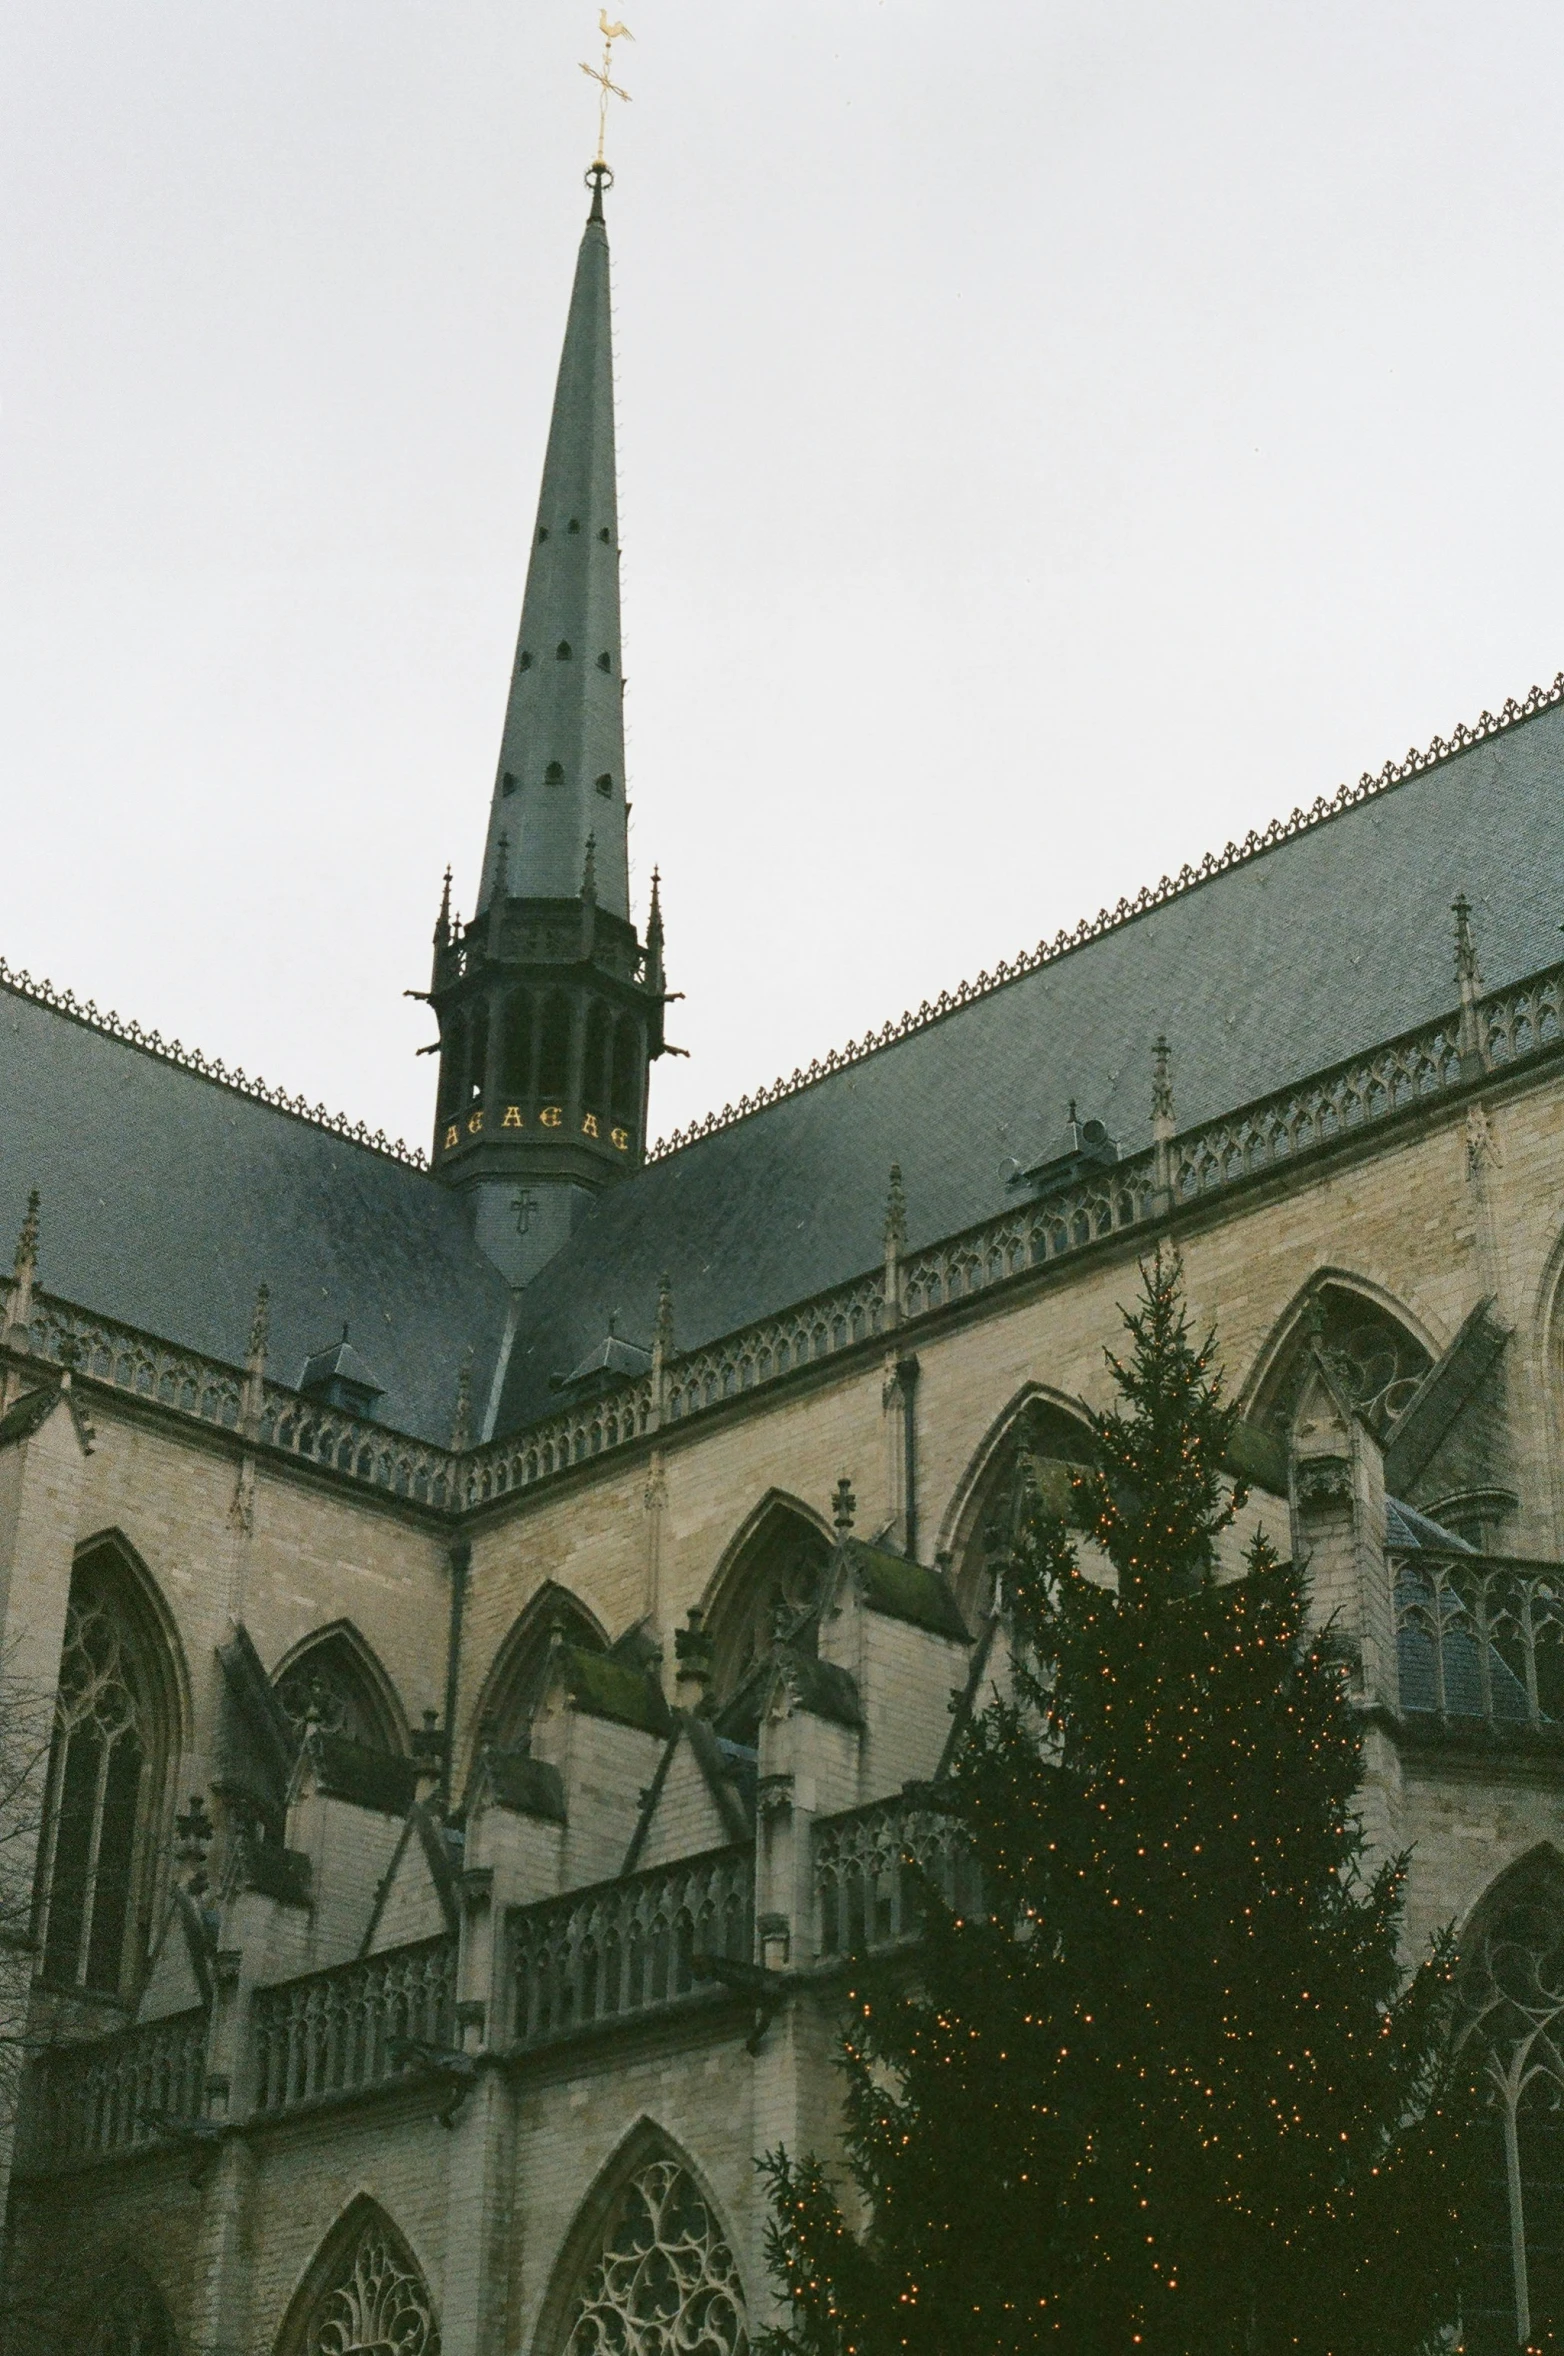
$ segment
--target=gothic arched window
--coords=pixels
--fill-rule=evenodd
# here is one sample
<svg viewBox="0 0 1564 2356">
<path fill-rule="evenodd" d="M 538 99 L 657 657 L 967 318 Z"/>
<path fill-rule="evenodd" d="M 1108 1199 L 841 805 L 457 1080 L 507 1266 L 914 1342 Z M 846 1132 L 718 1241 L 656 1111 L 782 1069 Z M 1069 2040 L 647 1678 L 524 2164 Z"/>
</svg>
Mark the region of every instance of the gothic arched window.
<svg viewBox="0 0 1564 2356">
<path fill-rule="evenodd" d="M 485 1093 L 489 1027 L 487 1008 L 480 1003 L 472 1014 L 464 1102 L 477 1102 Z"/>
<path fill-rule="evenodd" d="M 968 1477 L 967 1492 L 956 1517 L 951 1540 L 951 1575 L 957 1599 L 969 1627 L 976 1632 L 992 1609 L 995 1555 L 1003 1552 L 1027 1482 L 1041 1489 L 1048 1503 L 1062 1512 L 1068 1509 L 1072 1472 L 1093 1462 L 1094 1444 L 1085 1417 L 1035 1393 L 1012 1405 L 989 1434 Z"/>
<path fill-rule="evenodd" d="M 321 1632 L 288 1658 L 273 1682 L 278 1702 L 300 1736 L 311 1723 L 372 1749 L 402 1755 L 407 1748 L 402 1716 L 388 1678 L 357 1631 L 344 1624 Z"/>
<path fill-rule="evenodd" d="M 1489 1894 L 1462 1943 L 1463 2044 L 1478 2062 L 1487 2104 L 1491 2148 L 1483 2210 L 1475 2220 L 1480 2256 L 1475 2296 L 1467 2303 L 1465 2346 L 1484 2356 L 1524 2344 L 1551 2345 L 1564 2320 L 1564 1862 L 1551 1849 L 1520 1860 Z"/>
<path fill-rule="evenodd" d="M 620 1018 L 615 1037 L 612 1090 L 612 1114 L 617 1123 L 633 1128 L 640 1119 L 642 1066 L 640 1031 L 633 1018 L 627 1015 Z"/>
<path fill-rule="evenodd" d="M 538 1085 L 540 1096 L 560 1098 L 568 1093 L 571 1031 L 571 1011 L 569 1002 L 563 995 L 555 993 L 544 1004 L 541 1037 Z"/>
<path fill-rule="evenodd" d="M 452 1017 L 444 1032 L 440 1082 L 440 1113 L 444 1118 L 454 1114 L 461 1105 L 465 1063 L 466 1027 L 461 1016 Z"/>
<path fill-rule="evenodd" d="M 761 1508 L 737 1543 L 723 1571 L 706 1619 L 713 1644 L 714 1693 L 717 1701 L 726 1703 L 778 1639 L 815 1651 L 818 1630 L 812 1616 L 819 1601 L 831 1555 L 831 1542 L 817 1523 L 785 1499 L 776 1496 Z"/>
<path fill-rule="evenodd" d="M 609 1107 L 612 1024 L 611 1014 L 603 1005 L 594 1003 L 588 1015 L 583 1075 L 583 1102 L 598 1113 L 606 1113 Z"/>
<path fill-rule="evenodd" d="M 532 1001 L 526 992 L 515 992 L 506 999 L 503 1020 L 502 1083 L 506 1096 L 513 1098 L 523 1097 L 528 1093 L 531 1073 L 532 1025 Z"/>
<path fill-rule="evenodd" d="M 82 2351 L 82 2356 L 179 2356 L 178 2342 L 166 2304 L 154 2283 L 139 2268 L 127 2265 L 95 2290 L 88 2310 L 84 2310 L 71 2344 Z"/>
<path fill-rule="evenodd" d="M 632 2169 L 609 2206 L 602 2233 L 570 2297 L 558 2346 L 562 2356 L 712 2356 L 746 2356 L 748 2345 L 745 2299 L 734 2253 L 689 2169 L 670 2153 L 646 2159 Z"/>
<path fill-rule="evenodd" d="M 279 2344 L 279 2356 L 440 2356 L 440 2334 L 427 2281 L 403 2238 L 375 2202 L 363 2198 L 353 2204 L 329 2238 L 292 2307 Z"/>
<path fill-rule="evenodd" d="M 527 1749 L 532 1721 L 542 1693 L 550 1650 L 556 1635 L 568 1643 L 595 1653 L 605 1649 L 604 1635 L 588 1611 L 565 1589 L 550 1581 L 532 1598 L 507 1635 L 486 1678 L 476 1714 L 479 1744 L 503 1752 Z"/>
<path fill-rule="evenodd" d="M 1429 1352 L 1388 1308 L 1346 1285 L 1327 1281 L 1317 1287 L 1262 1384 L 1253 1412 L 1256 1419 L 1285 1446 L 1316 1345 L 1351 1402 L 1383 1444 L 1432 1363 Z"/>
<path fill-rule="evenodd" d="M 67 1609 L 40 1857 L 37 1938 L 43 1976 L 54 1984 L 116 1997 L 128 1993 L 147 1950 L 172 1747 L 177 1725 L 177 1688 L 161 1630 L 132 1573 L 112 1545 L 103 1545 L 82 1558 L 73 1573 Z"/>
</svg>

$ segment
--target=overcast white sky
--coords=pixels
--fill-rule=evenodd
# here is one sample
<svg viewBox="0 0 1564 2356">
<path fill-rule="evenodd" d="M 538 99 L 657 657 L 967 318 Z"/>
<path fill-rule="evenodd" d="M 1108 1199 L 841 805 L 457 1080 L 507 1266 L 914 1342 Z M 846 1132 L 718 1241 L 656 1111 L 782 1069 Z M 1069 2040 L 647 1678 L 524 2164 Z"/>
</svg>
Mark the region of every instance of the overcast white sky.
<svg viewBox="0 0 1564 2356">
<path fill-rule="evenodd" d="M 611 142 L 633 878 L 662 865 L 679 1045 L 654 1076 L 653 1132 L 666 1130 L 1556 671 L 1564 664 L 1564 305 L 1564 10 L 1540 0 L 1053 0 L 995 9 L 928 0 L 622 0 L 633 33 Z M 230 1061 L 426 1143 L 433 1082 L 421 988 L 443 864 L 470 903 L 592 141 L 595 4 L 554 0 L 12 0 L 0 29 L 0 794 L 0 954 Z"/>
</svg>

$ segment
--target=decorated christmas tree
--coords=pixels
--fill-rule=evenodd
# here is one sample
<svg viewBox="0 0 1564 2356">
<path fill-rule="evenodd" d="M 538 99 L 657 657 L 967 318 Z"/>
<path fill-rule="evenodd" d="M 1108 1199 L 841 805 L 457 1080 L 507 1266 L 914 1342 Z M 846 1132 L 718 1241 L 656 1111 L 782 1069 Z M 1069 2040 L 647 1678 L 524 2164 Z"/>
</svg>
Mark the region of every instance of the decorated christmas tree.
<svg viewBox="0 0 1564 2356">
<path fill-rule="evenodd" d="M 1000 1598 L 1012 1654 L 1010 1690 L 976 1718 L 941 1794 L 980 1866 L 983 1905 L 962 1918 L 925 1893 L 926 1932 L 914 1953 L 854 1976 L 845 2041 L 848 2179 L 836 2184 L 815 2158 L 770 2155 L 770 2259 L 790 2316 L 770 2347 L 800 2356 L 984 2356 L 1056 2346 L 1074 2356 L 1405 2356 L 1436 2345 L 1458 2311 L 1463 2097 L 1449 2060 L 1452 1956 L 1446 1941 L 1408 1977 L 1399 1951 L 1402 1863 L 1368 1864 L 1355 1812 L 1361 1741 L 1336 1630 L 1310 1625 L 1305 1567 L 1286 1564 L 1263 1533 L 1221 1577 L 1217 1542 L 1247 1502 L 1228 1471 L 1237 1409 L 1225 1400 L 1212 1341 L 1191 1338 L 1175 1259 L 1147 1264 L 1123 1359 L 1109 1358 L 1119 1403 L 1095 1422 L 1095 1464 L 1075 1480 L 1071 1529 L 1023 1485 L 1002 1563 Z"/>
</svg>

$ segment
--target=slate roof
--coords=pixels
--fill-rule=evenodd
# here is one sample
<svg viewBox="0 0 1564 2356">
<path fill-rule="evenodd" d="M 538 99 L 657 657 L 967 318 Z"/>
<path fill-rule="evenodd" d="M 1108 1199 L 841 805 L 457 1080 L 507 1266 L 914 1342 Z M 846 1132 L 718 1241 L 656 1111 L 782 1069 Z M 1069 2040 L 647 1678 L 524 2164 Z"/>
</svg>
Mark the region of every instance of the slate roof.
<svg viewBox="0 0 1564 2356">
<path fill-rule="evenodd" d="M 1450 902 L 1464 890 L 1490 990 L 1559 960 L 1564 899 L 1564 707 L 1532 716 L 1191 888 L 824 1079 L 674 1153 L 605 1193 L 524 1296 L 497 1428 L 503 1432 L 558 1409 L 548 1378 L 598 1352 L 615 1310 L 631 1330 L 653 1331 L 660 1271 L 670 1273 L 677 1347 L 690 1348 L 877 1265 L 890 1164 L 904 1170 L 911 1249 L 996 1213 L 1026 1194 L 1005 1184 L 1009 1166 L 1033 1164 L 1057 1138 L 1071 1098 L 1132 1152 L 1149 1142 L 1151 1040 L 1169 1034 L 1179 1127 L 1187 1128 L 1427 1021 L 1455 1005 Z M 257 1282 L 271 1286 L 271 1373 L 286 1383 L 348 1324 L 385 1391 L 377 1419 L 436 1442 L 449 1438 L 462 1357 L 473 1348 L 472 1397 L 485 1399 L 507 1308 L 505 1282 L 475 1246 L 465 1201 L 425 1174 L 42 1005 L 0 982 L 0 1236 L 19 1229 L 30 1185 L 44 1191 L 39 1284 L 94 1311 L 234 1364 L 242 1359 Z"/>
<path fill-rule="evenodd" d="M 880 1258 L 889 1165 L 903 1168 L 912 1249 L 998 1213 L 1019 1194 L 1004 1183 L 1007 1162 L 1033 1163 L 1058 1135 L 1071 1097 L 1131 1152 L 1150 1143 L 1151 1044 L 1160 1031 L 1172 1041 L 1177 1122 L 1185 1129 L 1427 1021 L 1455 1006 L 1451 902 L 1465 891 L 1488 989 L 1556 962 L 1564 950 L 1564 710 L 1551 707 L 1225 871 L 809 1087 L 670 1155 L 603 1195 L 527 1293 L 496 1428 L 508 1431 L 550 1411 L 549 1372 L 577 1364 L 618 1308 L 631 1329 L 652 1330 L 660 1270 L 670 1273 L 677 1347 L 685 1350 L 872 1268 Z"/>
<path fill-rule="evenodd" d="M 384 1388 L 376 1420 L 441 1444 L 450 1438 L 461 1358 L 474 1345 L 473 1396 L 485 1398 L 508 1298 L 503 1280 L 473 1242 L 467 1208 L 429 1175 L 138 1049 L 0 985 L 0 1236 L 18 1232 L 30 1186 L 42 1189 L 39 1284 L 50 1292 L 179 1345 L 237 1364 L 243 1360 L 258 1283 L 271 1291 L 270 1375 L 293 1385 L 311 1351 L 337 1344 L 345 1320 Z"/>
</svg>

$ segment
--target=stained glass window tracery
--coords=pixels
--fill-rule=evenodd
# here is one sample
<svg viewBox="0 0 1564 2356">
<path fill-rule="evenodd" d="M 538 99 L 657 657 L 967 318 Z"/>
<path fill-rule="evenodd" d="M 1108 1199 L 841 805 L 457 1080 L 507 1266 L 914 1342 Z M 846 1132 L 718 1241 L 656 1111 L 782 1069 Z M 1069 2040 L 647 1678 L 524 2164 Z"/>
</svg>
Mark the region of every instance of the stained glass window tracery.
<svg viewBox="0 0 1564 2356">
<path fill-rule="evenodd" d="M 372 2214 L 347 2244 L 327 2286 L 312 2308 L 299 2356 L 440 2356 L 440 2337 L 428 2288 L 416 2263 L 383 2218 Z"/>
<path fill-rule="evenodd" d="M 609 2212 L 600 2252 L 590 2264 L 570 2309 L 564 2343 L 565 2356 L 748 2356 L 747 2320 L 742 2288 L 734 2255 L 689 2171 L 671 2156 L 652 2160 L 629 2177 Z"/>
<path fill-rule="evenodd" d="M 111 2292 L 87 2344 L 87 2356 L 178 2356 L 178 2343 L 162 2299 L 150 2282 L 126 2279 Z"/>
<path fill-rule="evenodd" d="M 160 1804 L 166 1730 L 159 1725 L 156 1685 L 143 1632 L 137 1626 L 112 1561 L 100 1556 L 78 1564 L 69 1598 L 59 1680 L 42 1858 L 39 1938 L 45 1979 L 110 1995 L 122 1993 L 144 1932 L 152 1827 Z"/>
<path fill-rule="evenodd" d="M 337 1634 L 313 1643 L 276 1681 L 275 1692 L 283 1711 L 301 1737 L 310 1724 L 374 1749 L 394 1751 L 400 1748 L 388 1723 L 388 1713 L 351 1641 Z"/>
<path fill-rule="evenodd" d="M 1465 2344 L 1478 2356 L 1496 2356 L 1521 2344 L 1551 2344 L 1564 2316 L 1564 1870 L 1550 1857 L 1520 1867 L 1494 1895 L 1471 1935 L 1462 1973 L 1466 2018 L 1462 2041 L 1480 2057 L 1481 2081 L 1487 2096 L 1493 2143 L 1485 2212 L 1476 2221 L 1482 2262 L 1467 2316 Z"/>
</svg>

